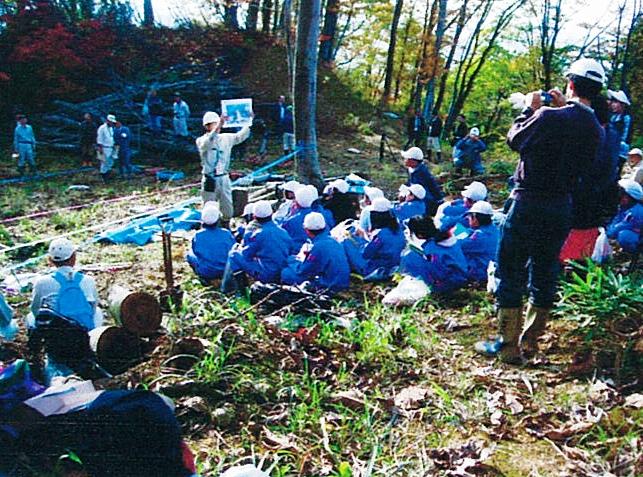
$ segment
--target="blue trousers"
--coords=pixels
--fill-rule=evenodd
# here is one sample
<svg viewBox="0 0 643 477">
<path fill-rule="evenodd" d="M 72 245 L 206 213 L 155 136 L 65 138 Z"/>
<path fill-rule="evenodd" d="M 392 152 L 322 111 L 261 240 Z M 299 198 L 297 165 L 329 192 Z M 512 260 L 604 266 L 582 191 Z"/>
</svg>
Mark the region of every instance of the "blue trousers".
<svg viewBox="0 0 643 477">
<path fill-rule="evenodd" d="M 500 308 L 516 308 L 522 306 L 523 297 L 528 293 L 530 303 L 538 307 L 551 308 L 555 299 L 559 270 L 558 256 L 571 227 L 571 203 L 568 196 L 561 196 L 557 198 L 529 197 L 523 192 L 523 196 L 514 200 L 509 209 L 505 222 L 502 226 L 498 252 L 498 266 L 497 275 L 499 282 L 496 295 Z"/>
<path fill-rule="evenodd" d="M 480 175 L 484 173 L 484 167 L 480 158 L 474 159 L 473 160 L 467 156 L 462 156 L 464 157 L 454 158 L 454 166 L 457 168 L 466 168 L 470 169 L 472 173 L 476 175 Z"/>
<path fill-rule="evenodd" d="M 118 154 L 119 162 L 119 171 L 121 175 L 126 176 L 131 175 L 133 170 L 131 160 L 131 152 L 129 149 L 123 150 L 125 149 L 120 149 Z"/>
</svg>

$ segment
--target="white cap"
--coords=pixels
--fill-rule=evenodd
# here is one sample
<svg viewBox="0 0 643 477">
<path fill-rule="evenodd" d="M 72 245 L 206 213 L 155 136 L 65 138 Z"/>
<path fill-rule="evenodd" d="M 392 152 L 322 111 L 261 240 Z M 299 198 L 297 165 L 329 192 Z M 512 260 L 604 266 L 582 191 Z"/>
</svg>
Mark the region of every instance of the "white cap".
<svg viewBox="0 0 643 477">
<path fill-rule="evenodd" d="M 271 216 L 273 211 L 270 202 L 266 200 L 262 200 L 255 203 L 253 211 L 254 216 L 258 218 L 266 218 Z"/>
<path fill-rule="evenodd" d="M 220 212 L 219 207 L 217 203 L 212 201 L 207 201 L 203 206 L 201 213 L 201 221 L 206 224 L 211 225 L 215 223 L 219 220 L 220 216 Z"/>
<path fill-rule="evenodd" d="M 242 216 L 253 215 L 254 213 L 254 203 L 249 203 L 247 204 L 246 204 L 243 211 Z"/>
<path fill-rule="evenodd" d="M 106 118 L 108 122 L 115 122 L 117 121 L 116 117 L 112 114 L 108 114 Z"/>
<path fill-rule="evenodd" d="M 472 136 L 478 137 L 480 136 L 480 132 L 478 128 L 476 127 L 474 127 L 470 129 L 469 135 Z"/>
<path fill-rule="evenodd" d="M 465 187 L 461 194 L 463 197 L 471 199 L 473 201 L 480 201 L 484 200 L 487 196 L 487 190 L 486 186 L 482 183 L 477 181 L 472 182 L 472 183 Z"/>
<path fill-rule="evenodd" d="M 405 184 L 401 184 L 398 189 L 398 193 L 405 196 L 408 195 L 409 191 L 410 191 L 409 187 Z"/>
<path fill-rule="evenodd" d="M 376 198 L 380 197 L 384 197 L 383 191 L 380 189 L 375 187 L 365 186 L 364 189 L 364 196 L 365 194 L 372 203 Z"/>
<path fill-rule="evenodd" d="M 493 209 L 490 203 L 483 200 L 480 200 L 475 203 L 472 206 L 466 213 L 475 213 L 485 215 L 493 215 L 494 213 Z"/>
<path fill-rule="evenodd" d="M 372 208 L 371 210 L 375 212 L 387 212 L 391 210 L 392 206 L 391 202 L 387 199 L 383 197 L 377 197 L 379 198 L 375 198 L 372 204 Z"/>
<path fill-rule="evenodd" d="M 269 477 L 268 474 L 260 470 L 251 464 L 241 466 L 237 466 L 230 468 L 219 477 Z"/>
<path fill-rule="evenodd" d="M 316 212 L 308 213 L 304 219 L 303 225 L 305 229 L 312 230 L 321 230 L 326 227 L 326 223 L 324 217 L 321 213 Z"/>
<path fill-rule="evenodd" d="M 219 115 L 215 112 L 209 111 L 204 114 L 202 123 L 204 126 L 208 124 L 214 123 L 218 123 L 220 119 Z"/>
<path fill-rule="evenodd" d="M 53 240 L 50 244 L 48 251 L 49 256 L 55 261 L 58 262 L 68 260 L 76 251 L 76 247 L 69 239 L 65 238 L 58 238 Z"/>
<path fill-rule="evenodd" d="M 629 151 L 628 155 L 637 155 L 641 157 L 643 157 L 643 150 L 642 152 L 640 148 L 634 148 Z"/>
<path fill-rule="evenodd" d="M 631 105 L 631 103 L 627 96 L 625 92 L 621 90 L 618 91 L 608 90 L 608 98 L 612 99 L 627 105 Z"/>
<path fill-rule="evenodd" d="M 641 201 L 643 198 L 643 189 L 639 183 L 634 180 L 630 179 L 620 179 L 618 184 L 628 195 L 637 201 Z"/>
<path fill-rule="evenodd" d="M 281 187 L 282 190 L 292 192 L 294 193 L 298 188 L 302 186 L 298 181 L 292 180 L 284 183 Z"/>
<path fill-rule="evenodd" d="M 409 192 L 419 199 L 422 200 L 425 198 L 426 194 L 425 188 L 422 185 L 418 184 L 413 184 L 408 188 Z"/>
<path fill-rule="evenodd" d="M 307 185 L 300 188 L 295 191 L 295 200 L 297 204 L 304 208 L 310 207 L 314 201 L 318 198 L 318 194 L 317 189 L 311 185 Z"/>
<path fill-rule="evenodd" d="M 565 76 L 574 75 L 578 76 L 603 84 L 605 80 L 605 72 L 603 67 L 595 60 L 587 58 L 582 58 L 571 64 L 571 65 Z"/>
<path fill-rule="evenodd" d="M 421 161 L 424 159 L 424 155 L 422 151 L 419 147 L 411 147 L 410 149 L 401 152 L 402 157 L 406 159 L 411 159 L 419 161 Z"/>
<path fill-rule="evenodd" d="M 331 186 L 341 193 L 347 193 L 350 187 L 348 183 L 343 179 L 338 179 L 331 182 L 330 185 Z"/>
</svg>

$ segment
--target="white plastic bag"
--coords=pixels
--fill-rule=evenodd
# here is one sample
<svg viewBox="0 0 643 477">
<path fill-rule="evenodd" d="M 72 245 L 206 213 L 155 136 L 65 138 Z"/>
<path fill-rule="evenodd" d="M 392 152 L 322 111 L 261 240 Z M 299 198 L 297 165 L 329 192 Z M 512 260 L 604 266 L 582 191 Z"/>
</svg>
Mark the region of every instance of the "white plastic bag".
<svg viewBox="0 0 643 477">
<path fill-rule="evenodd" d="M 496 269 L 497 269 L 495 261 L 490 261 L 487 268 L 487 274 L 488 278 L 487 283 L 487 292 L 491 294 L 495 294 L 498 286 L 499 281 L 496 277 Z"/>
<path fill-rule="evenodd" d="M 425 282 L 417 278 L 409 276 L 404 276 L 397 286 L 392 291 L 388 292 L 382 301 L 384 305 L 397 306 L 403 306 L 412 305 L 416 303 L 426 296 L 430 294 L 430 289 Z"/>
<path fill-rule="evenodd" d="M 607 235 L 605 230 L 603 227 L 599 227 L 599 234 L 596 240 L 591 258 L 595 263 L 600 264 L 610 257 L 612 253 L 612 249 L 609 243 Z"/>
</svg>

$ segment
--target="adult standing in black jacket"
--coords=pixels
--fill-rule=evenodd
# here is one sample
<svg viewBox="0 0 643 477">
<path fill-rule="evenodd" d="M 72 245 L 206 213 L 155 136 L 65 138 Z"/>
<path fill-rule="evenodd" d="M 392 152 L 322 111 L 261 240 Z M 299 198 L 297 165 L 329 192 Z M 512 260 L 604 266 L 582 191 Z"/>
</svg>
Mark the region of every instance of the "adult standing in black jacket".
<svg viewBox="0 0 643 477">
<path fill-rule="evenodd" d="M 435 113 L 431 122 L 429 128 L 427 143 L 427 157 L 430 162 L 431 160 L 432 151 L 436 153 L 436 163 L 441 162 L 441 151 L 440 138 L 442 131 L 443 125 L 442 120 L 439 114 Z"/>
<path fill-rule="evenodd" d="M 452 146 L 456 144 L 459 140 L 467 136 L 469 132 L 469 128 L 464 115 L 459 113 L 456 117 L 456 125 L 453 130 L 453 136 L 451 142 Z"/>
<path fill-rule="evenodd" d="M 605 78 L 604 70 L 598 62 L 590 59 L 581 59 L 572 64 L 568 72 L 567 97 L 557 90 L 548 91 L 553 96 L 552 107 L 543 107 L 540 91 L 532 93 L 530 104 L 515 121 L 508 134 L 508 145 L 521 155 L 514 175 L 515 187 L 511 194 L 513 200 L 502 228 L 498 252 L 498 286 L 496 294 L 499 309 L 498 318 L 501 337 L 495 341 L 476 343 L 476 351 L 494 355 L 498 353 L 504 362 L 517 364 L 522 361 L 521 355 L 531 357 L 537 353 L 537 341 L 544 331 L 554 302 L 559 272 L 559 253 L 571 227 L 572 217 L 571 197 L 584 173 L 595 161 L 604 135 L 591 106 L 592 102 L 600 92 Z M 530 296 L 525 319 L 522 314 L 523 298 L 526 293 Z"/>
<path fill-rule="evenodd" d="M 413 113 L 409 118 L 407 124 L 407 134 L 408 140 L 405 146 L 405 149 L 413 145 L 421 148 L 425 131 L 425 121 L 420 111 L 413 110 L 412 113 Z"/>
<path fill-rule="evenodd" d="M 79 125 L 79 138 L 80 150 L 81 166 L 91 166 L 96 156 L 96 152 L 97 126 L 93 119 L 93 116 L 89 113 L 85 113 L 83 120 Z"/>
</svg>

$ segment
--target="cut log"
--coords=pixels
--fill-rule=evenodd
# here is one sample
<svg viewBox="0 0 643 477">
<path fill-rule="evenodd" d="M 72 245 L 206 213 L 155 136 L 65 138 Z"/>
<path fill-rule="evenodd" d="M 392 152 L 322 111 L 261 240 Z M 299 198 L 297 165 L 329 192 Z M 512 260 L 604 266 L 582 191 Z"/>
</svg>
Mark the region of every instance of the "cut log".
<svg viewBox="0 0 643 477">
<path fill-rule="evenodd" d="M 142 336 L 151 336 L 159 329 L 162 315 L 160 305 L 157 299 L 153 296 L 144 292 L 132 292 L 125 288 L 115 284 L 110 290 L 108 298 L 110 312 L 121 325 L 130 332 Z"/>
</svg>

